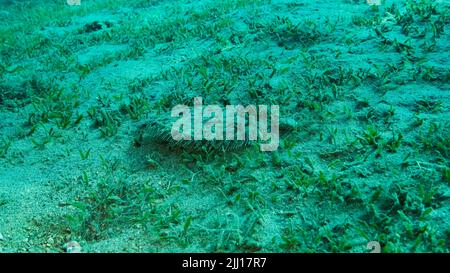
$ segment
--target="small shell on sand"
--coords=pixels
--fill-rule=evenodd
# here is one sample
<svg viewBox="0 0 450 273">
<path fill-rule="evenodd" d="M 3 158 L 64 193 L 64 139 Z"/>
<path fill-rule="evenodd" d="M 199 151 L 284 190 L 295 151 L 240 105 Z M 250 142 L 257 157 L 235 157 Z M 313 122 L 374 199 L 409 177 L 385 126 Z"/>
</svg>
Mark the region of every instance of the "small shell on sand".
<svg viewBox="0 0 450 273">
<path fill-rule="evenodd" d="M 77 242 L 75 241 L 71 241 L 66 244 L 66 252 L 69 253 L 81 253 L 82 247 L 81 249 L 81 245 Z"/>
<path fill-rule="evenodd" d="M 367 0 L 367 4 L 372 5 L 381 5 L 381 0 Z"/>
</svg>

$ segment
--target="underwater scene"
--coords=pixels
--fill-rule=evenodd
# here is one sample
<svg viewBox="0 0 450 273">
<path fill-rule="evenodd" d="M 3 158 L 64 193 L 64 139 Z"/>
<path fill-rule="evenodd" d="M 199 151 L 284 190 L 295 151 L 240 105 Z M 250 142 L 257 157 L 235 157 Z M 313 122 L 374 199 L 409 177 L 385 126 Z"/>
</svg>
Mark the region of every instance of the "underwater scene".
<svg viewBox="0 0 450 273">
<path fill-rule="evenodd" d="M 450 252 L 450 0 L 46 0 L 0 0 L 0 252 L 89 253 L 110 252 L 153 253 L 361 253 Z"/>
</svg>

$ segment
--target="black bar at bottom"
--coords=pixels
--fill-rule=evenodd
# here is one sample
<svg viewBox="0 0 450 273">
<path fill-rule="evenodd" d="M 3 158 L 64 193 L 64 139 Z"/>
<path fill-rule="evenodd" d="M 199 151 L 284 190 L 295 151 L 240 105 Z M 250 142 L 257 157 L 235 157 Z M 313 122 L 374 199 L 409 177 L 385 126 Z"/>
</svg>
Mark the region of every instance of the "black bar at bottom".
<svg viewBox="0 0 450 273">
<path fill-rule="evenodd" d="M 334 271 L 341 269 L 348 270 L 356 270 L 360 272 L 370 269 L 385 269 L 387 265 L 397 264 L 404 269 L 430 264 L 424 260 L 432 257 L 434 266 L 441 261 L 443 266 L 450 256 L 443 254 L 277 254 L 269 253 L 245 254 L 227 253 L 216 254 L 185 253 L 181 254 L 0 254 L 0 264 L 11 263 L 16 271 L 22 266 L 28 266 L 32 264 L 34 269 L 48 269 L 49 265 L 56 263 L 64 267 L 68 266 L 74 269 L 88 266 L 91 270 L 91 264 L 103 269 L 108 268 L 121 269 L 125 272 L 276 272 L 285 269 L 281 272 L 318 272 L 330 269 Z M 28 259 L 34 260 L 28 263 Z"/>
</svg>

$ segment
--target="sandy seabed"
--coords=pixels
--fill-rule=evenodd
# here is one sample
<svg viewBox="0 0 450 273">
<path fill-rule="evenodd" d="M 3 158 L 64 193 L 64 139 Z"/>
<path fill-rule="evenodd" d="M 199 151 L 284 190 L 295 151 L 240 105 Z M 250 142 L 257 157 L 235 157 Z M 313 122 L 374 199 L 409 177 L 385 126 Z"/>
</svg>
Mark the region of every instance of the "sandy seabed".
<svg viewBox="0 0 450 273">
<path fill-rule="evenodd" d="M 78 242 L 82 252 L 367 252 L 366 245 L 372 241 L 380 242 L 382 252 L 449 252 L 450 226 L 450 139 L 449 88 L 450 70 L 449 1 L 381 1 L 381 6 L 371 6 L 362 0 L 311 1 L 277 0 L 212 0 L 198 1 L 176 0 L 81 0 L 81 6 L 71 6 L 63 1 L 0 1 L 0 252 L 65 252 L 69 242 Z M 168 117 L 173 106 L 192 102 L 194 97 L 202 97 L 205 104 L 280 105 L 280 147 L 275 152 L 261 152 L 258 145 L 216 143 L 215 147 L 189 142 L 177 143 L 170 140 Z"/>
</svg>

